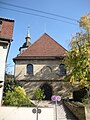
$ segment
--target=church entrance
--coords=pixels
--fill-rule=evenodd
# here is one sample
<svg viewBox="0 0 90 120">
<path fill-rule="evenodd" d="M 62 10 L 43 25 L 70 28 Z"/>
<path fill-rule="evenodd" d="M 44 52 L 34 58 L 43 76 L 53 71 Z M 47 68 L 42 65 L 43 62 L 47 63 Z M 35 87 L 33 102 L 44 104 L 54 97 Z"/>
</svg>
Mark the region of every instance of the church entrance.
<svg viewBox="0 0 90 120">
<path fill-rule="evenodd" d="M 44 100 L 51 100 L 52 94 L 52 87 L 47 83 L 45 83 L 41 86 L 40 87 L 44 92 L 45 97 Z"/>
</svg>

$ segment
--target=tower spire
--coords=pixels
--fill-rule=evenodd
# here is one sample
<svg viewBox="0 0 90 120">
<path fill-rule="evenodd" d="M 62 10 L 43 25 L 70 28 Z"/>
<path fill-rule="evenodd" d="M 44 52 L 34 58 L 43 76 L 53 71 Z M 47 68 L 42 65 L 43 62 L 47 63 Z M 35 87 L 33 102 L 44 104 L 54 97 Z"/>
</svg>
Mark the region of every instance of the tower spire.
<svg viewBox="0 0 90 120">
<path fill-rule="evenodd" d="M 20 53 L 24 51 L 31 45 L 30 41 L 31 39 L 29 29 L 29 28 L 28 26 L 27 34 L 25 38 L 26 40 L 24 44 L 23 43 L 22 47 L 19 48 Z"/>
<path fill-rule="evenodd" d="M 30 44 L 30 38 L 31 40 L 29 29 L 31 27 L 28 26 L 27 34 L 25 38 L 26 39 L 26 43 L 29 42 Z"/>
</svg>

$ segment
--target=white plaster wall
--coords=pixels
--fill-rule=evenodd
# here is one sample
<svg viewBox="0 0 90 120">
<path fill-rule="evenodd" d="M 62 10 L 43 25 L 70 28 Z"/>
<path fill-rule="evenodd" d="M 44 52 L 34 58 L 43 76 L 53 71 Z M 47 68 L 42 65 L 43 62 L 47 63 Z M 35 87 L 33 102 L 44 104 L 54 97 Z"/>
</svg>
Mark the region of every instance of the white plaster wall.
<svg viewBox="0 0 90 120">
<path fill-rule="evenodd" d="M 5 64 L 7 52 L 7 49 L 3 49 L 2 45 L 1 47 L 0 45 L 0 81 L 4 81 L 5 69 Z"/>
<path fill-rule="evenodd" d="M 5 64 L 7 52 L 7 47 L 5 50 L 2 45 L 1 47 L 0 45 L 0 81 L 3 81 L 2 86 L 4 85 L 4 81 L 5 71 Z M 1 87 L 0 90 L 0 107 L 1 105 L 2 95 L 3 91 L 3 87 Z"/>
<path fill-rule="evenodd" d="M 19 107 L 0 107 L 0 120 L 36 120 L 36 112 L 35 114 L 33 113 L 32 112 L 33 108 L 28 107 L 30 108 L 23 107 L 17 108 Z M 41 109 L 41 113 L 39 114 L 38 115 L 38 120 L 55 120 L 53 119 L 54 113 L 54 108 L 39 108 Z"/>
</svg>

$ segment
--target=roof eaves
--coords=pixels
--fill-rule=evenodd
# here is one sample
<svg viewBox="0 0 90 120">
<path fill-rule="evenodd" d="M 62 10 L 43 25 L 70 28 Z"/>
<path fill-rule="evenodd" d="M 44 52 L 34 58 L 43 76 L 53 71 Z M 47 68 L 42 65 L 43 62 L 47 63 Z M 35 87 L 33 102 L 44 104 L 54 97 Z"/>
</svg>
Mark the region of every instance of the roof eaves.
<svg viewBox="0 0 90 120">
<path fill-rule="evenodd" d="M 57 60 L 55 59 L 59 60 L 60 59 L 61 60 L 67 56 L 29 56 L 31 57 L 25 56 L 18 56 L 14 58 L 13 59 L 14 63 L 17 59 L 17 61 L 20 60 Z"/>
<path fill-rule="evenodd" d="M 9 21 L 10 22 L 14 22 L 14 20 L 7 18 L 0 17 L 0 20 Z"/>
<path fill-rule="evenodd" d="M 4 40 L 9 41 L 13 41 L 13 39 L 0 36 L 0 39 L 4 41 Z"/>
</svg>

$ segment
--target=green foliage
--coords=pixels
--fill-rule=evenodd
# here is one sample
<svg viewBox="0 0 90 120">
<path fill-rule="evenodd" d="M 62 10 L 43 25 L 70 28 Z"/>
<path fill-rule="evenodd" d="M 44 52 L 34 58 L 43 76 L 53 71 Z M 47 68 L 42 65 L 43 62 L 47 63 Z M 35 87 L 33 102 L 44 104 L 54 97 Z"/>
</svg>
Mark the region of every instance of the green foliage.
<svg viewBox="0 0 90 120">
<path fill-rule="evenodd" d="M 86 15 L 81 17 L 80 22 L 80 27 L 81 27 L 88 31 L 89 33 L 90 31 L 90 13 L 89 13 Z"/>
<path fill-rule="evenodd" d="M 4 85 L 4 89 L 3 93 L 4 97 L 6 93 L 8 91 L 13 91 L 15 87 L 21 86 L 20 85 L 16 80 L 12 79 L 6 79 Z"/>
<path fill-rule="evenodd" d="M 32 106 L 30 99 L 30 96 L 27 95 L 24 89 L 25 88 L 23 88 L 19 86 L 17 87 L 15 87 L 13 91 L 9 91 L 9 89 L 6 93 L 6 96 L 4 98 L 4 105 L 9 106 L 19 106 L 17 107 L 22 106 Z"/>
<path fill-rule="evenodd" d="M 80 23 L 82 23 L 81 25 L 85 30 L 84 32 L 76 33 L 77 34 L 73 37 L 72 38 L 70 44 L 71 47 L 69 52 L 68 53 L 67 57 L 65 59 L 65 63 L 67 67 L 68 75 L 66 76 L 66 80 L 68 79 L 74 86 L 77 82 L 81 87 L 85 87 L 90 88 L 90 37 L 89 28 L 86 27 L 89 26 L 90 26 L 90 22 L 88 22 L 88 20 L 86 20 L 87 23 L 86 24 L 84 20 L 84 24 L 82 19 L 82 17 Z M 90 19 L 90 18 L 87 17 L 87 19 L 89 19 Z"/>
<path fill-rule="evenodd" d="M 34 92 L 35 99 L 39 101 L 40 101 L 45 98 L 44 91 L 39 88 L 37 88 Z"/>
</svg>

